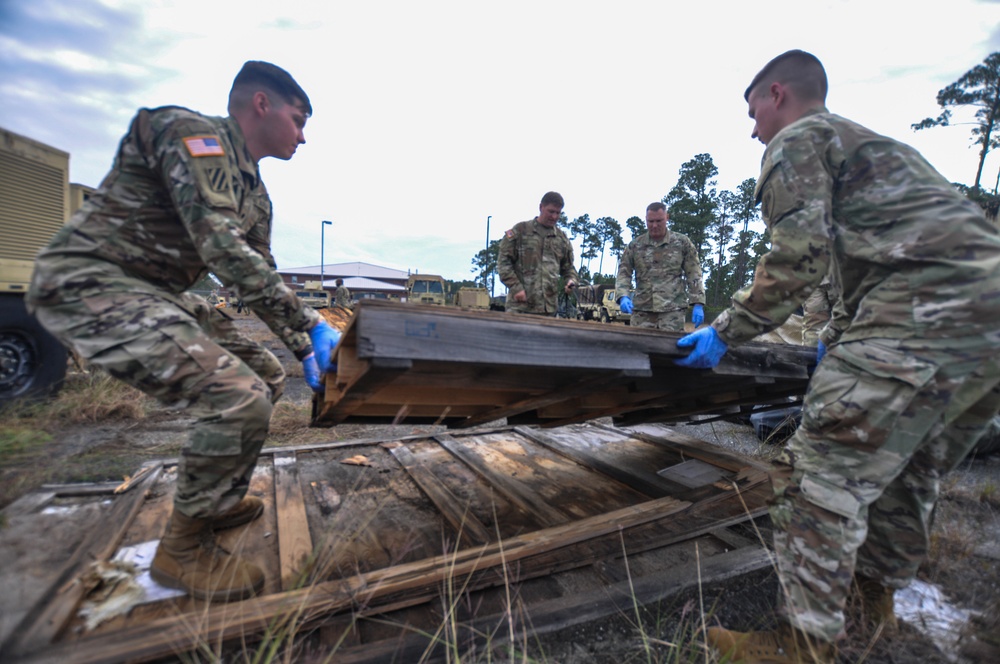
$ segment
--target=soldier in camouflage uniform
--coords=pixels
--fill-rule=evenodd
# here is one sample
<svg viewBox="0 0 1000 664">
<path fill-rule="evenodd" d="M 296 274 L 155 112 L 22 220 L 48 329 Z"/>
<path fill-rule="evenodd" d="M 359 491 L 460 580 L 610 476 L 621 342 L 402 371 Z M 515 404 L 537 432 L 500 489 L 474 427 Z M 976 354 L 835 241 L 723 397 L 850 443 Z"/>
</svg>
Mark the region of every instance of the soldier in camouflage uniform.
<svg viewBox="0 0 1000 664">
<path fill-rule="evenodd" d="M 824 278 L 832 262 L 842 295 L 820 340 L 829 349 L 813 374 L 804 403 L 802 424 L 774 465 L 771 514 L 782 595 L 779 626 L 775 631 L 742 633 L 712 627 L 707 641 L 736 661 L 833 662 L 834 642 L 844 628 L 843 608 L 855 581 L 868 617 L 893 627 L 893 590 L 908 585 L 928 550 L 930 519 L 942 477 L 963 459 L 1000 408 L 1000 232 L 986 220 L 981 209 L 961 195 L 914 150 L 826 110 L 826 73 L 814 55 L 792 50 L 774 59 L 757 75 L 745 93 L 756 136 L 767 146 L 756 193 L 772 238 L 772 250 L 759 261 L 753 284 L 733 297 L 732 306 L 709 326 L 679 340 L 678 346 L 695 348 L 680 365 L 713 368 L 728 349 L 780 324 Z"/>
<path fill-rule="evenodd" d="M 352 307 L 352 300 L 350 291 L 344 284 L 343 279 L 336 279 L 335 306 L 350 310 Z"/>
<path fill-rule="evenodd" d="M 836 298 L 836 292 L 829 273 L 807 298 L 803 304 L 802 329 L 802 344 L 806 346 L 817 346 L 820 333 L 832 318 L 832 312 Z"/>
<path fill-rule="evenodd" d="M 278 360 L 263 347 L 239 333 L 230 317 L 187 290 L 211 271 L 270 327 L 302 362 L 308 383 L 320 390 L 320 367 L 328 368 L 336 333 L 286 287 L 275 270 L 270 250 L 271 204 L 258 170 L 258 160 L 269 155 L 288 160 L 303 141 L 303 127 L 312 110 L 307 96 L 287 72 L 269 63 L 247 62 L 233 82 L 227 118 L 208 117 L 177 106 L 140 110 L 121 142 L 112 168 L 97 192 L 40 253 L 26 300 L 36 317 L 50 331 L 89 362 L 166 403 L 189 408 L 198 418 L 180 458 L 173 513 L 152 565 L 153 579 L 203 598 L 226 601 L 246 597 L 262 589 L 264 578 L 261 569 L 214 546 L 212 531 L 249 522 L 263 511 L 261 500 L 246 495 L 257 457 L 267 433 L 272 406 L 283 390 L 284 373 Z"/>
<path fill-rule="evenodd" d="M 616 297 L 620 304 L 627 297 L 632 305 L 630 326 L 672 331 L 683 331 L 686 314 L 689 305 L 694 308 L 696 318 L 703 315 L 704 293 L 700 263 L 697 250 L 687 236 L 667 229 L 669 215 L 663 202 L 654 202 L 646 208 L 647 232 L 632 240 L 622 255 L 616 282 Z M 633 272 L 635 276 L 635 294 L 631 296 Z"/>
<path fill-rule="evenodd" d="M 563 197 L 555 192 L 548 192 L 543 197 L 539 206 L 539 215 L 532 220 L 519 223 L 506 232 L 500 243 L 498 261 L 498 272 L 501 280 L 508 288 L 506 311 L 552 316 L 556 316 L 558 305 L 559 278 L 565 279 L 564 293 L 570 294 L 580 280 L 574 264 L 573 250 L 569 240 L 563 231 L 556 226 L 564 205 Z"/>
</svg>

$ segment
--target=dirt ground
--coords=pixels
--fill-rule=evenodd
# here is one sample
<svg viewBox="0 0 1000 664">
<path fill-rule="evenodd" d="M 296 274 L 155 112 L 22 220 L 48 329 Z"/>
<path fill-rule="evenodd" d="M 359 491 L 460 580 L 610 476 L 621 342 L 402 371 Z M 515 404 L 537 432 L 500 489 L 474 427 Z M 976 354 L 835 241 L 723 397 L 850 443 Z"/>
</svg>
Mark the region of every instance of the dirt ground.
<svg viewBox="0 0 1000 664">
<path fill-rule="evenodd" d="M 636 611 L 534 638 L 528 645 L 526 656 L 494 651 L 488 661 L 512 661 L 590 663 L 714 661 L 698 650 L 700 639 L 691 635 L 704 625 L 720 624 L 741 630 L 770 626 L 778 590 L 774 571 L 764 570 L 725 583 L 694 590 Z M 921 570 L 921 579 L 939 587 L 950 602 L 963 609 L 996 621 L 996 598 L 1000 593 L 1000 457 L 970 460 L 945 481 L 936 515 L 931 558 Z M 177 413 L 157 411 L 139 420 L 122 419 L 47 430 L 46 457 L 63 469 L 55 481 L 86 481 L 119 480 L 115 468 L 138 466 L 142 459 L 174 456 L 183 443 L 190 420 Z M 441 427 L 421 426 L 343 425 L 330 429 L 305 429 L 311 395 L 297 362 L 255 316 L 236 316 L 238 323 L 250 337 L 263 341 L 284 363 L 289 374 L 283 415 L 272 424 L 272 437 L 280 444 L 394 437 L 439 431 Z M 900 633 L 871 644 L 857 636 L 849 614 L 848 636 L 841 645 L 839 662 L 995 662 L 997 653 L 974 656 L 966 645 L 972 638 L 939 649 L 921 625 L 904 622 Z M 17 585 L 16 567 L 30 557 L 39 565 L 37 543 L 19 542 L 6 523 L 0 525 L 0 577 L 0 614 L 30 591 Z M 749 425 L 723 422 L 676 425 L 680 431 L 749 455 L 768 458 L 776 448 L 758 441 Z M 97 454 L 118 458 L 117 465 L 98 465 L 82 474 L 72 472 Z M 770 542 L 767 518 L 747 527 L 747 536 Z M 8 484 L 26 472 L 15 464 L 0 470 L 0 481 Z M 17 485 L 23 492 L 33 488 L 30 483 Z M 674 644 L 694 644 L 693 649 L 679 648 Z M 481 655 L 468 661 L 486 661 Z"/>
</svg>

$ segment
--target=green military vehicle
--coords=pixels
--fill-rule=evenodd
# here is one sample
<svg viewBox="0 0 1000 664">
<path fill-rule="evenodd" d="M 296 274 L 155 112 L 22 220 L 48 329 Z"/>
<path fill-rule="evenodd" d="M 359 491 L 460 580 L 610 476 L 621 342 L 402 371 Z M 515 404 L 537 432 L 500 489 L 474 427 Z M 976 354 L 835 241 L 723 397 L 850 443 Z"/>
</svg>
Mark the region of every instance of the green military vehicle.
<svg viewBox="0 0 1000 664">
<path fill-rule="evenodd" d="M 616 300 L 614 285 L 589 285 L 585 284 L 580 286 L 575 290 L 577 301 L 577 318 L 581 320 L 598 320 L 603 323 L 616 322 L 629 323 L 631 316 L 622 312 Z"/>
<path fill-rule="evenodd" d="M 69 216 L 94 190 L 88 187 L 69 183 L 69 154 L 7 130 L 0 128 L 0 239 L 0 331 L 0 403 L 26 397 L 38 397 L 53 394 L 64 380 L 67 366 L 67 350 L 26 312 L 24 301 L 37 254 L 67 221 Z"/>
</svg>

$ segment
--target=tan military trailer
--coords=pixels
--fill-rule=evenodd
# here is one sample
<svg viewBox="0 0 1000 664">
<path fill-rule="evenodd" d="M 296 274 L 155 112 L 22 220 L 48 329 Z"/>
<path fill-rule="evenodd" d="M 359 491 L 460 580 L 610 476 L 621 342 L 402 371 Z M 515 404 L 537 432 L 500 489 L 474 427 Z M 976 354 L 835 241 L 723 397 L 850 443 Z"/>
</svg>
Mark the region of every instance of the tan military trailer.
<svg viewBox="0 0 1000 664">
<path fill-rule="evenodd" d="M 489 309 L 491 302 L 489 294 L 486 288 L 463 287 L 458 290 L 455 302 L 457 306 L 474 309 Z"/>
<path fill-rule="evenodd" d="M 577 304 L 577 318 L 581 320 L 598 320 L 602 322 L 621 322 L 628 324 L 631 316 L 622 312 L 616 300 L 614 285 L 580 285 L 576 290 Z"/>
<path fill-rule="evenodd" d="M 24 302 L 37 254 L 67 221 L 70 214 L 84 202 L 94 190 L 88 187 L 69 183 L 69 154 L 0 127 L 0 267 L 0 404 L 17 398 L 45 396 L 54 393 L 63 381 L 67 366 L 67 350 L 26 312 Z"/>
</svg>

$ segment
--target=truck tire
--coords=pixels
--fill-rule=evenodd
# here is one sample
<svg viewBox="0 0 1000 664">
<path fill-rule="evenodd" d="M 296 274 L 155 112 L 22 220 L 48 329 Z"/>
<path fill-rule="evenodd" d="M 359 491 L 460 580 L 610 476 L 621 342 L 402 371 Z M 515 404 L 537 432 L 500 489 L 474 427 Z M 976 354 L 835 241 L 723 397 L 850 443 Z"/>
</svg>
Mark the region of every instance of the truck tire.
<svg viewBox="0 0 1000 664">
<path fill-rule="evenodd" d="M 19 399 L 41 399 L 55 394 L 62 385 L 67 370 L 67 351 L 56 338 L 49 334 L 26 310 L 22 295 L 0 295 L 0 404 Z"/>
<path fill-rule="evenodd" d="M 603 323 L 608 323 L 610 319 L 607 310 L 602 309 L 601 311 L 600 318 L 600 322 Z"/>
</svg>

